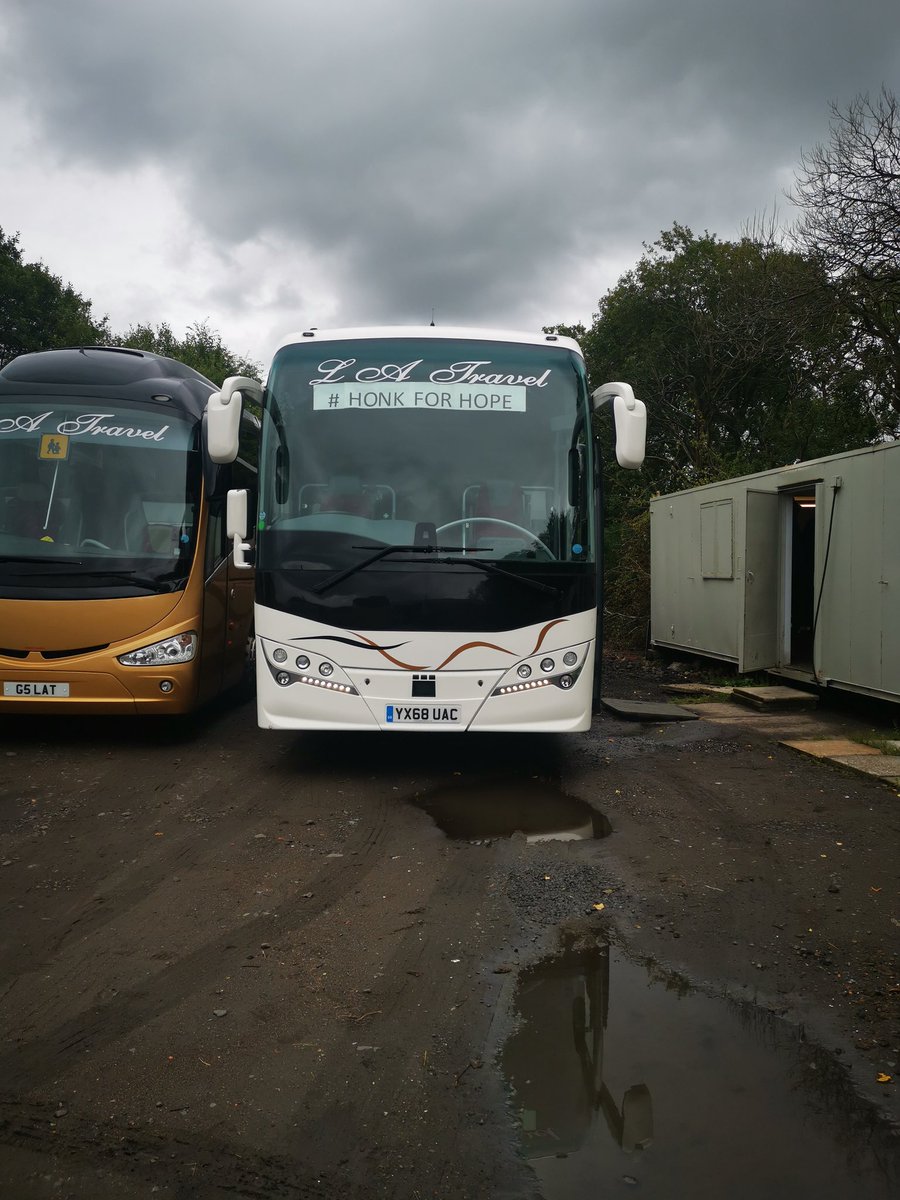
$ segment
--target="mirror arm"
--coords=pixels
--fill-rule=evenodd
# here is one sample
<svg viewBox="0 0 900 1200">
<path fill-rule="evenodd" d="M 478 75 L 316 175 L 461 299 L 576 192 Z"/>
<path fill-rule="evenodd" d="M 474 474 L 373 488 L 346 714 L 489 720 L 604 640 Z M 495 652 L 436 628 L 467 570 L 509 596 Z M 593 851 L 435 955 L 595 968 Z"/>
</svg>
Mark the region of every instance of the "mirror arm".
<svg viewBox="0 0 900 1200">
<path fill-rule="evenodd" d="M 249 541 L 244 541 L 239 534 L 235 534 L 232 539 L 233 547 L 233 563 L 236 569 L 250 570 L 254 566 L 253 562 L 248 560 L 246 556 L 252 551 L 252 545 Z"/>
<path fill-rule="evenodd" d="M 232 540 L 234 566 L 239 569 L 250 569 L 254 565 L 246 559 L 246 554 L 252 550 L 250 542 L 246 540 L 248 532 L 247 489 L 235 489 L 229 491 L 226 501 L 226 533 Z"/>
<path fill-rule="evenodd" d="M 592 392 L 591 396 L 593 410 L 597 411 L 604 405 L 614 400 L 617 396 L 621 397 L 629 411 L 635 410 L 637 406 L 637 401 L 632 388 L 629 384 L 622 382 L 611 382 L 602 385 Z"/>
<path fill-rule="evenodd" d="M 620 466 L 626 469 L 638 469 L 644 461 L 646 446 L 646 408 L 643 402 L 637 399 L 630 385 L 622 382 L 609 382 L 596 389 L 591 396 L 594 412 L 611 400 L 612 404 L 616 438 L 616 458 Z"/>
<path fill-rule="evenodd" d="M 263 394 L 263 388 L 260 382 L 249 377 L 241 376 L 232 376 L 225 380 L 219 393 L 220 402 L 223 406 L 227 406 L 236 392 L 246 395 L 261 406 Z"/>
<path fill-rule="evenodd" d="M 219 391 L 213 391 L 207 399 L 206 412 L 206 449 L 211 463 L 222 464 L 233 462 L 237 455 L 240 437 L 240 425 L 245 394 L 261 405 L 263 392 L 262 384 L 246 376 L 234 376 L 226 379 Z"/>
</svg>

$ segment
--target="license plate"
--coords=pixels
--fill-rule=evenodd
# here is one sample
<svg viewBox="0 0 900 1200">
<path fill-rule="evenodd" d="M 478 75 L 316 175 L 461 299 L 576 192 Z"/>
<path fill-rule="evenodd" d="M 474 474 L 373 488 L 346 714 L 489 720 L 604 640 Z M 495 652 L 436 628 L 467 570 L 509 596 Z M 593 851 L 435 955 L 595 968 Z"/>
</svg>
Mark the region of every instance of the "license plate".
<svg viewBox="0 0 900 1200">
<path fill-rule="evenodd" d="M 3 688 L 3 697 L 22 698 L 56 698 L 69 696 L 69 684 L 57 682 L 26 682 L 4 681 Z"/>
<path fill-rule="evenodd" d="M 432 704 L 425 705 L 386 705 L 386 724 L 457 723 L 462 719 L 459 706 Z"/>
</svg>

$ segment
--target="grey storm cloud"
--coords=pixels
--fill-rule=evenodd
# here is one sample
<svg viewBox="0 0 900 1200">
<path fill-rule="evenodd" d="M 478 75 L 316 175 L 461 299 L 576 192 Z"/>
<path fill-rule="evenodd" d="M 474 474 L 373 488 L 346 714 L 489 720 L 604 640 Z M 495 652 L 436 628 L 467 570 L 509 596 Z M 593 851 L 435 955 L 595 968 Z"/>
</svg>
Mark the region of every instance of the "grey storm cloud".
<svg viewBox="0 0 900 1200">
<path fill-rule="evenodd" d="M 192 219 L 212 242 L 226 248 L 267 236 L 317 264 L 339 294 L 346 320 L 427 320 L 434 305 L 445 319 L 473 321 L 526 312 L 563 320 L 551 307 L 564 293 L 559 280 L 605 258 L 620 260 L 675 220 L 727 236 L 777 202 L 802 147 L 827 136 L 828 104 L 896 80 L 900 63 L 900 13 L 894 0 L 759 0 L 752 5 L 724 0 L 559 0 L 334 0 L 327 7 L 289 0 L 155 0 L 12 0 L 0 49 L 0 93 L 18 99 L 58 161 L 110 173 L 147 162 L 161 166 Z"/>
</svg>

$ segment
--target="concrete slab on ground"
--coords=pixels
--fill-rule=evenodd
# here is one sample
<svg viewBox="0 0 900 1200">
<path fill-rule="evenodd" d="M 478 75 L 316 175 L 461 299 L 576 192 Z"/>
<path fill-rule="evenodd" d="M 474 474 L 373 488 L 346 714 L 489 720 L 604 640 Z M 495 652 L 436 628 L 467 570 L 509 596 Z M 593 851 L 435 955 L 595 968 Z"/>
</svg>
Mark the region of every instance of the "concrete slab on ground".
<svg viewBox="0 0 900 1200">
<path fill-rule="evenodd" d="M 640 721 L 673 721 L 698 719 L 697 715 L 680 706 L 664 701 L 645 701 L 623 700 L 607 697 L 601 697 L 601 704 L 615 715 Z"/>
<path fill-rule="evenodd" d="M 877 748 L 864 745 L 845 738 L 785 740 L 780 744 L 818 758 L 828 758 L 840 756 L 864 756 L 881 754 Z"/>
<path fill-rule="evenodd" d="M 799 740 L 821 740 L 846 736 L 850 731 L 871 732 L 870 726 L 865 726 L 860 722 L 829 712 L 824 713 L 816 709 L 759 709 L 751 705 L 714 701 L 692 704 L 682 700 L 681 705 L 706 720 L 726 726 L 745 727 L 779 741 L 786 739 Z"/>
<path fill-rule="evenodd" d="M 834 755 L 832 760 L 867 774 L 887 779 L 900 778 L 900 755 L 879 755 L 872 757 L 865 755 Z"/>
<path fill-rule="evenodd" d="M 733 688 L 733 697 L 762 709 L 791 709 L 816 707 L 818 703 L 817 695 L 802 690 L 780 685 L 770 686 L 747 686 Z"/>
<path fill-rule="evenodd" d="M 745 722 L 749 721 L 754 722 L 764 719 L 765 713 L 752 711 L 746 706 L 734 703 L 713 701 L 708 703 L 694 704 L 683 702 L 679 706 L 702 717 L 712 720 L 732 720 Z"/>
</svg>

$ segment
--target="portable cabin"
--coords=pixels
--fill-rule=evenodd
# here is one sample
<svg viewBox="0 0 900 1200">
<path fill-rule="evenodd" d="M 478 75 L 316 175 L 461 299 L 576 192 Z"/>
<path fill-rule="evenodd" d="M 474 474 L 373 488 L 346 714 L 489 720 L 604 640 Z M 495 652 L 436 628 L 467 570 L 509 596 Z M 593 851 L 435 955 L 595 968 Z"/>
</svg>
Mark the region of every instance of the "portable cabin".
<svg viewBox="0 0 900 1200">
<path fill-rule="evenodd" d="M 900 703 L 900 439 L 886 443 L 661 496 L 651 501 L 651 645 L 725 660 L 742 672 L 767 671 L 795 680 L 854 691 Z"/>
</svg>

